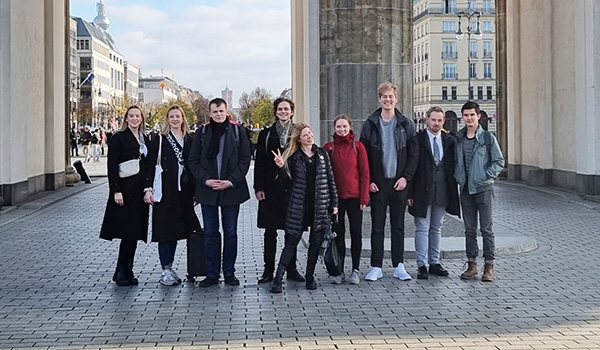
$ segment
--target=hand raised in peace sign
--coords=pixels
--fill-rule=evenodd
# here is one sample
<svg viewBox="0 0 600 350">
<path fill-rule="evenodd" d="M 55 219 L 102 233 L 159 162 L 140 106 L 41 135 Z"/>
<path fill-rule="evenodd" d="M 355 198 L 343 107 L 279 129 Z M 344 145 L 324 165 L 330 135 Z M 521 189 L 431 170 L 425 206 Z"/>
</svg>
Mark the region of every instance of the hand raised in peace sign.
<svg viewBox="0 0 600 350">
<path fill-rule="evenodd" d="M 284 165 L 284 161 L 280 150 L 278 148 L 276 154 L 273 150 L 272 152 L 274 156 L 274 161 L 276 165 L 280 168 L 282 168 Z"/>
</svg>

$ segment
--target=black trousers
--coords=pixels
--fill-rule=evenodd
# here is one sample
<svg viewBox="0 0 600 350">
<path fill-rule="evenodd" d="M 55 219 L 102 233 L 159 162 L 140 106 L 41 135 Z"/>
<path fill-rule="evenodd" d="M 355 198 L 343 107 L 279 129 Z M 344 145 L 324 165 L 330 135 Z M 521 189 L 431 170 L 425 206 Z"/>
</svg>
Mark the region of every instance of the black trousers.
<svg viewBox="0 0 600 350">
<path fill-rule="evenodd" d="M 128 270 L 131 265 L 132 267 L 137 245 L 137 240 L 128 240 L 122 239 L 120 244 L 118 257 L 117 264 L 117 270 L 121 269 L 124 270 Z"/>
<path fill-rule="evenodd" d="M 341 258 L 341 273 L 343 272 L 346 250 L 345 235 L 346 231 L 345 224 L 345 216 L 348 215 L 351 243 L 352 269 L 359 269 L 361 251 L 362 249 L 362 212 L 360 209 L 360 202 L 359 198 L 339 198 L 338 211 L 338 221 L 336 241 L 338 247 L 338 251 Z"/>
<path fill-rule="evenodd" d="M 394 267 L 403 262 L 404 258 L 404 241 L 405 235 L 404 224 L 404 220 L 407 198 L 407 190 L 397 191 L 394 188 L 394 180 L 385 180 L 378 192 L 370 193 L 371 205 L 372 231 L 371 236 L 371 267 L 382 267 L 384 251 L 384 232 L 387 208 L 389 205 L 390 211 L 391 235 L 391 247 L 392 263 Z"/>
<path fill-rule="evenodd" d="M 306 273 L 306 279 L 308 281 L 314 278 L 314 273 L 319 254 L 319 251 L 322 239 L 321 234 L 315 232 L 311 226 L 310 231 L 309 244 Z M 302 235 L 298 234 L 299 235 L 288 235 L 289 238 L 285 240 L 285 245 L 280 258 L 278 269 L 284 270 L 288 270 L 288 266 L 290 266 L 292 259 L 295 255 L 297 246 L 301 239 Z"/>
<path fill-rule="evenodd" d="M 275 270 L 275 262 L 277 246 L 277 238 L 278 234 L 276 229 L 265 229 L 264 236 L 264 267 L 266 273 L 273 273 Z M 290 261 L 287 266 L 287 271 L 292 272 L 297 269 L 296 263 L 297 257 L 297 250 L 298 249 L 294 248 L 292 257 Z M 285 244 L 291 239 L 288 234 L 284 234 Z"/>
</svg>

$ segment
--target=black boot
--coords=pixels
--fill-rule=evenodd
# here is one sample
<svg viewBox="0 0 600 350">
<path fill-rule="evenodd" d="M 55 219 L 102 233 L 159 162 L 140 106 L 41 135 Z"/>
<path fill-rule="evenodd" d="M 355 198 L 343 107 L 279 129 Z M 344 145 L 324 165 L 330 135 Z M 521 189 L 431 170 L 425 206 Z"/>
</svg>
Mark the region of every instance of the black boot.
<svg viewBox="0 0 600 350">
<path fill-rule="evenodd" d="M 265 270 L 260 278 L 259 277 L 258 284 L 267 283 L 273 281 L 273 271 L 271 270 L 265 269 Z"/>
<path fill-rule="evenodd" d="M 317 288 L 317 284 L 314 278 L 314 274 L 312 275 L 306 275 L 306 289 L 309 290 L 316 290 Z"/>
<path fill-rule="evenodd" d="M 113 281 L 119 286 L 130 286 L 131 284 L 124 269 L 122 267 L 118 266 L 113 277 Z"/>
<path fill-rule="evenodd" d="M 139 283 L 138 279 L 136 278 L 135 277 L 133 273 L 133 258 L 129 258 L 131 259 L 128 259 L 128 263 L 126 271 L 126 275 L 130 285 L 138 285 Z"/>
<path fill-rule="evenodd" d="M 279 265 L 271 287 L 271 293 L 282 293 L 282 282 L 283 274 L 286 268 L 280 265 Z"/>
</svg>

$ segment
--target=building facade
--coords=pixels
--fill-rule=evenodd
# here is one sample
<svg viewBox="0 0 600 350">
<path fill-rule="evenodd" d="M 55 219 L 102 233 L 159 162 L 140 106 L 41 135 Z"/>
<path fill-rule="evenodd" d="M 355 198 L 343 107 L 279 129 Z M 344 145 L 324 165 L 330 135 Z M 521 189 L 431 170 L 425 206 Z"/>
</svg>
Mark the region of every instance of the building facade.
<svg viewBox="0 0 600 350">
<path fill-rule="evenodd" d="M 455 131 L 464 126 L 461 116 L 460 109 L 467 100 L 475 101 L 480 105 L 482 113 L 481 125 L 487 130 L 496 131 L 496 57 L 495 0 L 413 0 L 413 47 L 414 119 L 419 129 L 425 128 L 425 118 L 427 110 L 432 106 L 439 105 L 446 111 L 446 130 Z M 471 90 L 469 94 L 469 79 Z"/>
<path fill-rule="evenodd" d="M 124 95 L 127 101 L 131 103 L 137 103 L 139 98 L 139 90 L 140 68 L 127 60 L 124 64 L 124 78 L 125 82 L 124 91 Z"/>
<path fill-rule="evenodd" d="M 178 97 L 178 87 L 176 82 L 171 78 L 164 76 L 151 76 L 149 77 L 141 77 L 139 80 L 139 102 L 143 104 L 154 103 L 160 104 L 176 100 Z"/>
</svg>

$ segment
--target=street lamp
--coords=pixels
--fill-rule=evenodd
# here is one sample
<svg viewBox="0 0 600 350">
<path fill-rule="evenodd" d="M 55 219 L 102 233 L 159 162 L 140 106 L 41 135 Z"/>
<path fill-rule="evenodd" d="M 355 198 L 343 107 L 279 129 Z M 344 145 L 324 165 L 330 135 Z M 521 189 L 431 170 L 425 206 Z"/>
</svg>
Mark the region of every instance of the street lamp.
<svg viewBox="0 0 600 350">
<path fill-rule="evenodd" d="M 471 3 L 469 0 L 468 7 L 465 11 L 457 12 L 458 20 L 458 28 L 456 32 L 456 36 L 457 40 L 462 40 L 464 35 L 461 29 L 462 17 L 463 16 L 467 18 L 467 25 L 466 30 L 468 45 L 467 51 L 468 73 L 468 99 L 472 101 L 473 97 L 471 82 L 471 35 L 473 34 L 475 40 L 479 40 L 482 38 L 482 34 L 480 30 L 480 19 L 481 13 L 471 8 Z M 473 28 L 471 24 L 471 17 L 477 16 L 476 28 Z"/>
</svg>

